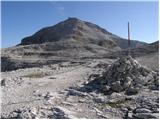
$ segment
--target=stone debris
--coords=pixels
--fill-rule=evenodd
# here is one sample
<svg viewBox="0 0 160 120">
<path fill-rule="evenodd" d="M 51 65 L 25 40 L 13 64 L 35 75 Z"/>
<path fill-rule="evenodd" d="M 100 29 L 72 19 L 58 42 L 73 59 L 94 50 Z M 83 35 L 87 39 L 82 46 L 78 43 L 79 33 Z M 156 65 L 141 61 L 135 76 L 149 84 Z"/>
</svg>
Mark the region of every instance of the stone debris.
<svg viewBox="0 0 160 120">
<path fill-rule="evenodd" d="M 108 99 L 107 98 L 109 97 L 105 96 L 101 96 L 103 95 L 99 96 L 101 95 L 94 97 L 93 96 L 93 100 L 97 103 L 104 103 L 108 102 Z"/>
<path fill-rule="evenodd" d="M 50 93 L 52 92 L 47 92 L 45 96 L 44 95 L 44 99 L 49 100 L 54 98 L 54 94 Z"/>
<path fill-rule="evenodd" d="M 53 113 L 54 119 L 71 119 L 75 118 L 72 114 L 74 113 L 72 112 L 67 109 L 63 107 L 57 106 L 59 107 L 55 107 L 51 110 L 53 110 Z"/>
<path fill-rule="evenodd" d="M 35 119 L 40 118 L 38 119 L 43 118 L 58 119 L 71 119 L 75 118 L 72 114 L 75 112 L 72 112 L 65 108 L 58 106 L 56 107 L 44 107 L 46 108 L 40 107 L 37 108 L 33 107 L 23 107 L 14 111 L 9 113 L 10 114 L 2 114 L 1 117 L 3 119 L 7 118 L 10 119 Z"/>
<path fill-rule="evenodd" d="M 64 111 L 59 108 L 55 108 L 57 107 L 53 108 L 53 115 L 55 119 L 67 119 L 68 118 L 64 112 Z"/>
<path fill-rule="evenodd" d="M 64 72 L 66 71 L 68 66 L 64 64 L 63 65 L 59 74 L 53 72 L 52 76 L 48 76 L 41 78 L 35 80 L 22 77 L 15 75 L 10 77 L 4 76 L 1 82 L 2 89 L 5 93 L 14 93 L 16 89 L 23 91 L 23 87 L 25 88 L 25 92 L 28 92 L 25 100 L 22 92 L 21 96 L 15 103 L 10 100 L 13 104 L 12 104 L 5 99 L 7 103 L 3 105 L 3 109 L 6 111 L 1 114 L 1 118 L 24 119 L 39 119 L 43 118 L 58 119 L 88 118 L 92 118 L 111 119 L 115 118 L 136 119 L 158 119 L 159 115 L 159 98 L 158 94 L 159 86 L 159 73 L 142 66 L 135 60 L 129 56 L 127 57 L 120 58 L 110 65 L 107 65 L 101 69 L 102 65 L 98 62 L 99 63 L 97 67 L 93 66 L 89 68 L 86 64 L 87 72 L 81 76 L 80 76 L 76 69 L 69 75 L 71 75 L 76 73 L 77 77 L 73 77 L 72 81 L 77 79 L 76 83 L 71 83 L 66 87 L 64 88 L 65 84 L 71 80 L 71 76 L 70 76 Z M 31 82 L 34 87 L 27 85 L 23 83 L 28 83 Z M 5 110 L 10 105 L 11 109 L 10 111 Z M 55 83 L 59 83 L 58 85 L 63 88 L 58 88 Z M 28 95 L 31 99 L 32 97 L 31 101 L 27 99 Z M 79 82 L 81 80 L 79 78 L 84 79 L 83 81 Z M 14 89 L 9 89 L 8 86 L 12 88 Z M 64 77 L 59 77 L 63 75 L 64 73 Z M 28 72 L 31 72 L 30 68 Z M 80 71 L 84 71 L 81 68 Z M 18 95 L 15 93 L 15 97 Z M 17 98 L 12 97 L 13 99 Z M 4 79 L 4 83 L 2 82 Z M 32 103 L 32 99 L 34 100 Z"/>
<path fill-rule="evenodd" d="M 73 96 L 77 96 L 86 97 L 87 95 L 87 93 L 75 90 L 76 89 L 68 89 L 68 91 L 67 96 L 72 95 Z"/>
<path fill-rule="evenodd" d="M 7 80 L 3 79 L 1 81 L 1 86 L 5 86 L 6 85 L 6 81 Z"/>
<path fill-rule="evenodd" d="M 37 97 L 43 97 L 43 96 L 42 92 L 41 94 L 39 90 L 34 90 L 33 93 L 34 96 Z"/>
<path fill-rule="evenodd" d="M 126 90 L 126 94 L 129 95 L 134 95 L 138 93 L 139 89 L 139 88 L 130 87 Z"/>
<path fill-rule="evenodd" d="M 159 118 L 159 114 L 155 113 L 157 114 L 153 113 L 135 113 L 137 114 L 133 114 L 133 118 L 137 119 L 135 118 L 140 119 L 158 119 Z"/>
<path fill-rule="evenodd" d="M 113 92 L 109 97 L 109 101 L 110 103 L 114 103 L 120 101 L 124 101 L 126 99 L 125 96 L 125 95 L 119 93 Z"/>
<path fill-rule="evenodd" d="M 106 93 L 111 91 L 114 92 L 121 92 L 126 91 L 124 92 L 128 95 L 134 95 L 138 93 L 140 89 L 147 87 L 152 86 L 152 89 L 157 89 L 158 86 L 159 88 L 159 83 L 157 82 L 158 74 L 155 74 L 155 72 L 143 66 L 142 66 L 135 60 L 130 56 L 125 56 L 127 57 L 122 57 L 120 58 L 108 67 L 101 77 L 94 78 L 101 84 L 102 92 L 106 94 Z"/>
<path fill-rule="evenodd" d="M 103 114 L 104 113 L 96 108 L 93 108 L 96 112 L 97 115 L 103 118 L 107 118 L 105 119 L 109 118 L 107 116 Z"/>
<path fill-rule="evenodd" d="M 131 119 L 133 115 L 133 113 L 132 112 L 128 112 L 127 116 L 126 117 L 126 118 Z"/>
<path fill-rule="evenodd" d="M 27 108 L 23 107 L 21 108 L 16 110 L 12 112 L 8 115 L 3 115 L 2 113 L 1 118 L 4 119 L 2 118 L 16 119 L 35 119 L 36 118 L 37 110 L 36 108 Z"/>
<path fill-rule="evenodd" d="M 144 108 L 137 108 L 135 111 L 135 113 L 151 113 L 151 110 Z"/>
<path fill-rule="evenodd" d="M 158 119 L 159 117 L 159 100 L 158 96 L 153 96 L 151 95 L 147 96 L 139 95 L 133 98 L 133 99 L 136 103 L 137 104 L 135 108 L 133 106 L 130 110 L 129 108 L 126 115 L 124 118 L 131 119 Z M 145 94 L 147 94 L 146 92 Z M 130 106 L 132 106 L 131 104 Z"/>
</svg>

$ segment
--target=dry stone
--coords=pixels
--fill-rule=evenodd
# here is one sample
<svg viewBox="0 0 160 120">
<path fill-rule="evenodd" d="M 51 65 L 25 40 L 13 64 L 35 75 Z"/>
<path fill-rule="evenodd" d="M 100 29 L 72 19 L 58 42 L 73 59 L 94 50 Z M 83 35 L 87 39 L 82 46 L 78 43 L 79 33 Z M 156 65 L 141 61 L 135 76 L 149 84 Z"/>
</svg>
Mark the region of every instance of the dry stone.
<svg viewBox="0 0 160 120">
<path fill-rule="evenodd" d="M 137 113 L 151 113 L 151 110 L 144 108 L 139 108 L 134 111 Z"/>
<path fill-rule="evenodd" d="M 133 114 L 133 118 L 142 119 L 158 119 L 159 117 L 157 113 L 136 113 L 138 114 Z"/>
<path fill-rule="evenodd" d="M 137 94 L 140 89 L 144 87 L 148 86 L 154 83 L 154 84 L 156 83 L 156 86 L 159 86 L 159 84 L 158 82 L 155 82 L 157 78 L 158 74 L 157 76 L 154 71 L 152 71 L 149 69 L 141 65 L 134 59 L 130 56 L 126 56 L 120 58 L 108 67 L 107 69 L 103 74 L 101 78 L 99 79 L 100 83 L 104 86 L 102 91 L 105 92 L 110 90 L 114 92 L 119 92 L 126 91 L 126 94 L 131 95 Z M 106 86 L 108 87 L 105 87 Z"/>
<path fill-rule="evenodd" d="M 1 86 L 5 86 L 6 85 L 6 81 L 7 80 L 3 79 L 1 81 Z"/>
<path fill-rule="evenodd" d="M 120 81 L 115 81 L 117 82 L 113 82 L 111 85 L 111 89 L 114 91 L 118 92 L 122 91 L 123 88 L 122 87 Z"/>
</svg>

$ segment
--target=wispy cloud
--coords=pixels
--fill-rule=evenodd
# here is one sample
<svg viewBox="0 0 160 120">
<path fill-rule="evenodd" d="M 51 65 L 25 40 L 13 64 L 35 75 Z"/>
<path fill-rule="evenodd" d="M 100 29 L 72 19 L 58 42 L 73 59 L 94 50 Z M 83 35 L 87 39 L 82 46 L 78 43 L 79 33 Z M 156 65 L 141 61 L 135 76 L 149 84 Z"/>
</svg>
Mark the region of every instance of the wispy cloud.
<svg viewBox="0 0 160 120">
<path fill-rule="evenodd" d="M 65 16 L 65 7 L 59 4 L 57 4 L 57 1 L 53 1 L 51 0 L 49 1 L 50 3 L 57 12 L 59 14 L 63 16 L 64 14 Z"/>
<path fill-rule="evenodd" d="M 60 15 L 65 15 L 65 8 L 62 6 L 58 6 L 60 7 L 56 7 L 57 10 Z"/>
</svg>

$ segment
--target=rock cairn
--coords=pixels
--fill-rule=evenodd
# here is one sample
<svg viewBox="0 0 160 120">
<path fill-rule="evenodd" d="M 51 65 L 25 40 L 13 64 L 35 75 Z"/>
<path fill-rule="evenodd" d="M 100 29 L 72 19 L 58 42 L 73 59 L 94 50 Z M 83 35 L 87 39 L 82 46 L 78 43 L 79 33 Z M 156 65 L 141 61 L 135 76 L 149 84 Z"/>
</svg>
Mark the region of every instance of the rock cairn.
<svg viewBox="0 0 160 120">
<path fill-rule="evenodd" d="M 139 90 L 144 87 L 151 87 L 155 89 L 158 89 L 159 85 L 157 81 L 158 81 L 158 74 L 155 72 L 143 66 L 142 66 L 135 60 L 130 56 L 126 56 L 126 57 L 119 58 L 119 59 L 109 66 L 100 79 L 101 84 L 103 85 L 102 90 L 103 92 L 107 92 L 111 91 L 115 92 L 119 92 L 126 91 L 124 92 L 128 95 L 132 95 L 138 93 Z"/>
</svg>

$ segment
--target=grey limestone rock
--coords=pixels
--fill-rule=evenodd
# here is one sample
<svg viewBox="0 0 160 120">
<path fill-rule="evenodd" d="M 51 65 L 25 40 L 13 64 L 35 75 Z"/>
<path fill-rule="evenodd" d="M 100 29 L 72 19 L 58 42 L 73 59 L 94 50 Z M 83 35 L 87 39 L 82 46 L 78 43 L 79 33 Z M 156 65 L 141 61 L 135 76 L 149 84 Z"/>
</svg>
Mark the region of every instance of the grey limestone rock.
<svg viewBox="0 0 160 120">
<path fill-rule="evenodd" d="M 133 114 L 133 118 L 144 119 L 158 119 L 159 118 L 159 114 L 155 113 L 157 114 L 153 113 L 135 113 L 137 114 Z"/>
<path fill-rule="evenodd" d="M 118 92 L 122 91 L 123 88 L 122 87 L 120 81 L 115 81 L 117 82 L 113 82 L 111 85 L 111 89 L 114 91 Z"/>
<path fill-rule="evenodd" d="M 5 86 L 6 85 L 6 81 L 7 80 L 3 79 L 1 81 L 1 86 Z"/>
<path fill-rule="evenodd" d="M 151 113 L 152 111 L 148 109 L 144 108 L 138 108 L 134 111 L 137 113 Z"/>
<path fill-rule="evenodd" d="M 130 56 L 125 56 L 120 58 L 109 66 L 106 71 L 102 74 L 102 76 L 99 81 L 101 82 L 102 86 L 108 86 L 103 88 L 102 92 L 111 91 L 116 92 L 120 92 L 125 91 L 126 94 L 131 95 L 137 94 L 141 88 L 148 86 L 154 83 L 154 85 L 157 84 L 156 86 L 160 86 L 158 84 L 160 83 L 156 82 L 155 82 L 158 75 L 157 73 L 157 76 L 154 72 L 138 63 L 137 61 Z M 152 87 L 153 89 L 153 84 Z"/>
</svg>

